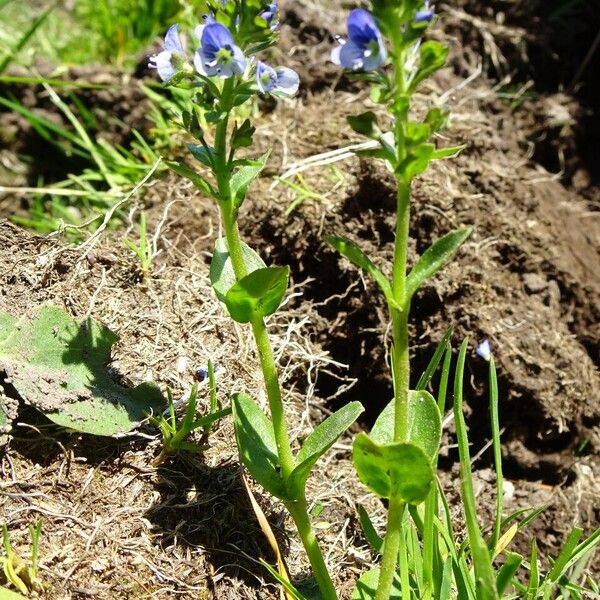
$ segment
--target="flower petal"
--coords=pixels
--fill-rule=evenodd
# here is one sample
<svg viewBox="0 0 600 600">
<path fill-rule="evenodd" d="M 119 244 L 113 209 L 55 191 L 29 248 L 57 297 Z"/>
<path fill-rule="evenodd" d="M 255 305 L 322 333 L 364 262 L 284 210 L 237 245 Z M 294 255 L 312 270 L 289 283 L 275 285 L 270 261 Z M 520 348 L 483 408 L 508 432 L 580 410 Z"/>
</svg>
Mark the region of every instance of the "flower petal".
<svg viewBox="0 0 600 600">
<path fill-rule="evenodd" d="M 149 58 L 149 67 L 157 69 L 159 76 L 163 82 L 167 82 L 172 78 L 176 71 L 171 62 L 172 52 L 165 50 Z"/>
<path fill-rule="evenodd" d="M 219 50 L 226 47 L 234 47 L 234 41 L 231 33 L 225 26 L 220 23 L 214 22 L 216 23 L 210 23 L 204 27 L 201 36 L 201 45 L 203 54 L 208 56 L 212 55 L 214 57 Z"/>
<path fill-rule="evenodd" d="M 365 49 L 361 46 L 357 45 L 353 40 L 349 40 L 347 43 L 340 47 L 339 56 L 339 64 L 343 67 L 348 69 L 359 70 L 363 68 L 365 57 Z"/>
<path fill-rule="evenodd" d="M 276 90 L 281 93 L 287 96 L 292 96 L 296 94 L 299 88 L 300 81 L 299 76 L 293 69 L 285 67 L 280 67 L 275 70 L 277 75 L 276 84 Z"/>
<path fill-rule="evenodd" d="M 165 50 L 172 52 L 177 52 L 183 55 L 184 51 L 179 35 L 178 28 L 178 24 L 173 24 L 168 30 L 165 36 L 164 45 Z"/>
<path fill-rule="evenodd" d="M 348 33 L 350 40 L 354 42 L 358 45 L 364 47 L 368 46 L 370 42 L 374 41 L 381 35 L 373 17 L 369 12 L 363 9 L 355 9 L 349 14 L 347 22 Z"/>
</svg>

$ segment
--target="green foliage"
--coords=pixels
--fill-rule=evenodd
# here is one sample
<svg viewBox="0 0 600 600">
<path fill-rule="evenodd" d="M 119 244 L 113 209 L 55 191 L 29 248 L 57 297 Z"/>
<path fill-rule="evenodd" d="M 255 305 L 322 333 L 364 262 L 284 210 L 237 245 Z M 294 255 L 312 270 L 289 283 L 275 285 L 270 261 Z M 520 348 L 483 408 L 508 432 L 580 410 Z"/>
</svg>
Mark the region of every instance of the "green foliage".
<svg viewBox="0 0 600 600">
<path fill-rule="evenodd" d="M 2 552 L 0 556 L 0 566 L 3 572 L 5 580 L 22 594 L 29 595 L 30 592 L 43 592 L 43 585 L 39 575 L 39 548 L 42 526 L 42 520 L 38 519 L 35 525 L 28 525 L 31 539 L 31 552 L 29 562 L 22 558 L 11 546 L 7 524 L 2 525 Z M 0 587 L 0 600 L 10 600 L 24 597 Z"/>
<path fill-rule="evenodd" d="M 222 237 L 217 239 L 210 267 L 210 277 L 211 283 L 216 294 L 220 301 L 225 303 L 227 294 L 237 281 L 229 253 L 226 239 Z M 267 267 L 258 254 L 243 242 L 241 242 L 242 252 L 245 265 L 247 272 L 251 273 L 259 269 L 264 269 Z"/>
<path fill-rule="evenodd" d="M 159 410 L 164 404 L 163 396 L 154 384 L 144 383 L 133 389 L 124 388 L 112 380 L 106 369 L 110 360 L 111 348 L 118 338 L 110 330 L 91 319 L 79 324 L 60 308 L 43 305 L 32 318 L 12 318 L 13 327 L 0 340 L 0 370 L 4 371 L 22 400 L 38 409 L 52 421 L 66 428 L 96 435 L 110 436 L 128 431 L 136 427 L 148 412 Z"/>
<path fill-rule="evenodd" d="M 353 445 L 353 462 L 360 480 L 373 492 L 380 497 L 387 498 L 395 497 L 401 502 L 411 504 L 417 504 L 425 500 L 434 480 L 434 475 L 431 465 L 431 461 L 421 448 L 413 444 L 403 443 L 379 444 L 374 441 L 364 433 L 360 433 L 356 438 Z"/>
<path fill-rule="evenodd" d="M 232 396 L 232 405 L 236 438 L 241 460 L 252 476 L 258 483 L 274 496 L 280 499 L 289 499 L 285 483 L 282 479 L 273 425 L 253 399 L 243 393 L 237 393 Z"/>
<path fill-rule="evenodd" d="M 248 323 L 260 318 L 273 314 L 279 306 L 287 290 L 289 274 L 289 267 L 268 267 L 255 270 L 234 284 L 226 293 L 225 302 L 230 315 L 235 321 L 242 323 Z"/>
<path fill-rule="evenodd" d="M 383 293 L 388 303 L 395 308 L 399 308 L 397 303 L 394 297 L 391 285 L 385 276 L 374 264 L 364 252 L 353 242 L 345 237 L 337 236 L 329 236 L 325 239 L 342 255 L 349 260 L 356 266 L 369 274 L 379 286 Z"/>
<path fill-rule="evenodd" d="M 142 280 L 146 280 L 149 276 L 153 257 L 151 240 L 147 239 L 147 229 L 145 212 L 143 210 L 140 214 L 139 231 L 139 242 L 134 242 L 125 237 L 123 240 L 124 244 L 132 251 L 139 261 Z"/>
<path fill-rule="evenodd" d="M 416 391 L 410 390 L 409 394 L 408 415 L 408 441 L 418 447 L 432 460 L 437 456 L 441 438 L 441 416 L 436 402 L 430 393 L 424 390 Z M 391 444 L 394 440 L 395 404 L 392 400 L 382 411 L 374 424 L 370 435 L 371 439 L 379 444 Z"/>
<path fill-rule="evenodd" d="M 255 160 L 250 160 L 236 161 L 239 166 L 231 176 L 230 185 L 231 196 L 233 199 L 235 208 L 239 208 L 242 204 L 246 196 L 249 185 L 256 179 L 266 164 L 269 155 L 269 151 L 262 156 Z"/>
<path fill-rule="evenodd" d="M 318 460 L 356 420 L 364 410 L 360 402 L 356 401 L 349 403 L 337 411 L 317 426 L 313 432 L 307 437 L 296 457 L 296 466 L 290 475 L 286 485 L 293 498 L 302 498 L 307 480 L 310 472 Z"/>
<path fill-rule="evenodd" d="M 360 577 L 352 593 L 351 600 L 374 600 L 380 575 L 380 568 L 373 568 L 363 573 Z M 389 600 L 404 600 L 401 591 L 401 583 L 399 578 L 397 575 L 393 583 Z"/>
<path fill-rule="evenodd" d="M 183 451 L 201 453 L 207 448 L 206 444 L 190 442 L 186 440 L 195 429 L 204 429 L 203 441 L 207 439 L 213 424 L 232 413 L 231 407 L 220 410 L 216 400 L 216 389 L 212 362 L 209 361 L 209 388 L 211 401 L 209 413 L 201 417 L 197 415 L 198 386 L 194 385 L 190 392 L 183 418 L 178 422 L 171 391 L 168 389 L 168 416 L 161 415 L 157 417 L 150 416 L 150 420 L 160 431 L 162 435 L 163 446 L 160 454 L 154 462 L 155 465 L 161 464 L 169 456 Z"/>
<path fill-rule="evenodd" d="M 406 284 L 406 293 L 408 298 L 411 298 L 418 289 L 447 263 L 470 235 L 473 229 L 469 228 L 464 228 L 448 233 L 438 240 L 429 248 L 425 252 L 419 259 L 407 277 Z"/>
</svg>

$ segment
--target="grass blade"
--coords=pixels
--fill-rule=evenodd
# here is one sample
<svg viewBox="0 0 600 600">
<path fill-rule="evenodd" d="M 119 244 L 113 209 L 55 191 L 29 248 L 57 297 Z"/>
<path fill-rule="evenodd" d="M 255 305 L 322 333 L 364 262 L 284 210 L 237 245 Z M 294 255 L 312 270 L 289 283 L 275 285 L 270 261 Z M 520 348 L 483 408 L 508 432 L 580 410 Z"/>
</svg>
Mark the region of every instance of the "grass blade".
<svg viewBox="0 0 600 600">
<path fill-rule="evenodd" d="M 491 422 L 494 462 L 496 477 L 496 512 L 493 531 L 489 544 L 489 548 L 493 557 L 496 553 L 496 548 L 500 537 L 503 506 L 503 483 L 502 460 L 500 436 L 499 416 L 498 407 L 498 391 L 497 374 L 494 359 L 492 355 L 489 362 L 489 386 Z"/>
<path fill-rule="evenodd" d="M 469 340 L 465 339 L 461 346 L 456 369 L 454 391 L 454 417 L 459 451 L 461 480 L 461 493 L 475 573 L 477 596 L 478 600 L 496 600 L 497 596 L 494 573 L 489 552 L 481 533 L 477 520 L 476 508 L 471 466 L 471 460 L 465 420 L 463 412 L 463 379 L 466 354 Z"/>
<path fill-rule="evenodd" d="M 523 556 L 516 553 L 508 553 L 506 560 L 499 572 L 496 579 L 496 585 L 498 594 L 501 598 L 519 568 L 523 560 Z"/>
<path fill-rule="evenodd" d="M 453 328 L 451 325 L 446 331 L 442 339 L 439 343 L 427 367 L 421 376 L 416 386 L 415 390 L 425 390 L 427 386 L 438 366 L 453 332 Z"/>
</svg>

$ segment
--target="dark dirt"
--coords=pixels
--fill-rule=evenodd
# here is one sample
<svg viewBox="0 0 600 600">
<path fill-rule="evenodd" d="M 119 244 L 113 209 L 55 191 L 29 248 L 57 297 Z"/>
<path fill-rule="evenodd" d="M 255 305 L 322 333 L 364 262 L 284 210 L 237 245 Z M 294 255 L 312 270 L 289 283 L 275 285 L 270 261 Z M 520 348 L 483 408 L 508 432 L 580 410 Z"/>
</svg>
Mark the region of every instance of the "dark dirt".
<svg viewBox="0 0 600 600">
<path fill-rule="evenodd" d="M 453 46 L 452 61 L 418 97 L 417 110 L 440 97 L 453 110 L 453 119 L 438 145 L 467 144 L 460 157 L 437 164 L 415 184 L 411 228 L 411 262 L 442 234 L 459 225 L 473 225 L 473 234 L 455 259 L 414 300 L 411 323 L 413 379 L 418 377 L 448 325 L 455 326 L 454 343 L 468 335 L 472 351 L 467 370 L 467 416 L 474 455 L 488 443 L 487 366 L 473 351 L 480 340 L 490 339 L 499 368 L 507 512 L 526 506 L 549 506 L 513 547 L 525 553 L 534 536 L 545 556 L 555 556 L 571 526 L 577 522 L 588 531 L 599 524 L 600 374 L 600 237 L 598 171 L 583 150 L 591 90 L 583 73 L 575 95 L 558 90 L 566 75 L 553 82 L 540 83 L 546 68 L 529 64 L 549 38 L 536 25 L 528 30 L 521 2 L 498 24 L 498 8 L 467 2 L 446 9 L 439 31 L 447 31 Z M 276 598 L 275 586 L 264 588 L 263 572 L 251 557 L 271 558 L 241 484 L 229 423 L 222 424 L 204 457 L 177 459 L 156 470 L 149 466 L 160 446 L 153 434 L 117 442 L 60 433 L 37 421 L 31 426 L 32 413 L 21 411 L 14 441 L 3 460 L 0 507 L 21 550 L 26 552 L 26 527 L 36 515 L 44 516 L 42 575 L 49 584 L 48 598 L 98 597 Z M 114 357 L 116 370 L 134 384 L 150 378 L 183 394 L 193 380 L 193 369 L 211 357 L 225 369 L 220 381 L 222 398 L 232 389 L 262 390 L 254 355 L 246 335 L 230 324 L 211 294 L 206 268 L 219 224 L 214 206 L 169 174 L 151 185 L 143 199 L 151 231 L 162 230 L 150 282 L 141 286 L 134 261 L 121 246 L 122 231 L 106 233 L 86 258 L 83 250 L 40 239 L 4 223 L 0 225 L 0 308 L 21 314 L 48 300 L 65 307 L 76 317 L 92 314 L 121 335 Z M 310 168 L 301 174 L 318 199 L 308 198 L 287 217 L 285 213 L 295 194 L 264 176 L 251 194 L 240 216 L 243 233 L 270 263 L 289 264 L 296 287 L 283 315 L 271 323 L 287 390 L 294 437 L 300 439 L 327 411 L 356 398 L 368 407 L 360 427 L 368 427 L 391 395 L 385 348 L 385 307 L 375 286 L 325 244 L 326 234 L 346 235 L 357 241 L 385 271 L 391 259 L 395 202 L 393 181 L 382 167 L 353 158 L 335 166 Z M 298 160 L 357 141 L 344 117 L 362 110 L 369 94 L 325 62 L 334 34 L 343 30 L 339 9 L 298 2 L 286 4 L 280 58 L 301 72 L 303 84 L 299 100 L 265 105 L 256 133 L 261 145 L 274 147 L 267 175 L 279 174 Z M 348 439 L 330 454 L 312 480 L 311 497 L 324 505 L 321 534 L 340 588 L 347 596 L 355 577 L 372 560 L 356 519 L 356 503 L 367 504 L 378 526 L 383 526 L 383 507 L 355 481 L 348 460 Z M 255 490 L 297 579 L 308 573 L 290 524 L 279 505 Z M 481 517 L 490 515 L 494 505 L 490 450 L 476 458 L 476 484 Z M 457 511 L 457 454 L 450 425 L 444 436 L 440 475 Z M 507 98 L 494 79 L 507 63 L 514 72 L 510 85 L 518 90 L 532 76 L 534 94 Z M 477 74 L 477 56 L 485 55 L 485 73 Z M 188 359 L 183 373 L 175 368 L 179 358 Z"/>
</svg>

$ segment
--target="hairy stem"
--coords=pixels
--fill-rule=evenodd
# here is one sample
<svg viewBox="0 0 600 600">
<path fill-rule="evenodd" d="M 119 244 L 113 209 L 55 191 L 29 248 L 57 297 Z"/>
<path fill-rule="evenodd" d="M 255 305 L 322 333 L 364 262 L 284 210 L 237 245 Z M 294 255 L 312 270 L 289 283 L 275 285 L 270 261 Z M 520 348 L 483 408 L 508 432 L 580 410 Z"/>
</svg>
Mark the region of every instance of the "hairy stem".
<svg viewBox="0 0 600 600">
<path fill-rule="evenodd" d="M 272 348 L 263 317 L 256 317 L 251 323 L 261 365 L 274 432 L 282 477 L 286 482 L 295 465 L 285 415 L 277 368 Z M 227 136 L 228 116 L 217 125 L 215 137 L 215 152 L 216 174 L 219 193 L 221 210 L 229 254 L 237 281 L 248 274 L 243 254 L 237 219 L 237 213 L 231 193 L 230 184 L 231 171 L 227 151 Z M 285 503 L 297 527 L 298 532 L 310 561 L 314 575 L 324 600 L 337 600 L 337 595 L 329 574 L 310 521 L 306 501 L 303 497 L 301 500 Z M 221 101 L 223 110 L 229 114 L 228 99 L 233 89 L 231 80 L 227 80 L 224 85 Z"/>
<path fill-rule="evenodd" d="M 410 215 L 410 184 L 400 166 L 406 156 L 405 130 L 407 114 L 396 114 L 394 128 L 397 157 L 396 179 L 398 187 L 397 196 L 397 209 L 392 279 L 392 286 L 394 297 L 399 308 L 391 307 L 392 333 L 392 370 L 394 393 L 394 443 L 404 443 L 408 441 L 409 395 L 410 377 L 408 323 L 410 299 L 406 297 L 406 278 Z M 392 496 L 388 508 L 388 519 L 383 558 L 375 600 L 389 600 L 396 569 L 399 549 L 403 531 L 403 516 L 406 505 Z M 398 21 L 390 26 L 393 49 L 392 58 L 394 69 L 395 98 L 399 106 L 406 93 L 405 65 L 405 51 L 402 36 L 402 23 Z"/>
<path fill-rule="evenodd" d="M 311 564 L 314 576 L 317 582 L 323 600 L 337 600 L 337 594 L 328 571 L 325 561 L 318 544 L 314 530 L 310 521 L 306 499 L 295 502 L 287 502 L 286 506 L 296 524 L 298 531 Z"/>
</svg>

